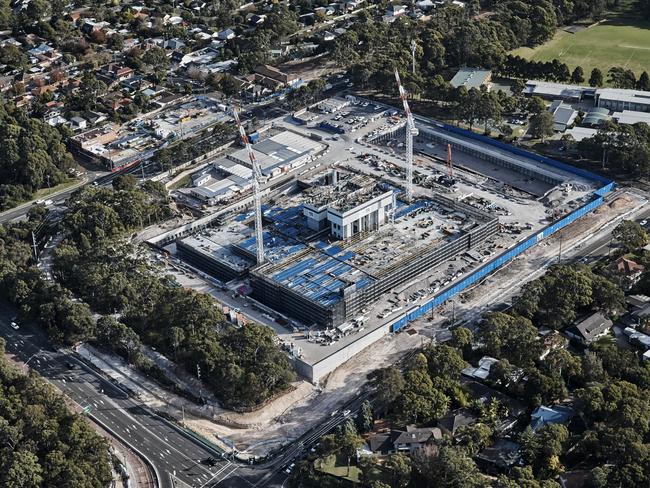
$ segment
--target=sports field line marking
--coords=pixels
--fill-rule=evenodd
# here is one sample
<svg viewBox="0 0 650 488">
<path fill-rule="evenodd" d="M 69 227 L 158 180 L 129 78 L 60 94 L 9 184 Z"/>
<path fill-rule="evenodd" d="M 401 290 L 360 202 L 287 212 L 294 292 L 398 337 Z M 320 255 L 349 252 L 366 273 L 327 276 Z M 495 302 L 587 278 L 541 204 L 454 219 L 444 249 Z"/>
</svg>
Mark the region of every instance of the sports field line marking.
<svg viewBox="0 0 650 488">
<path fill-rule="evenodd" d="M 618 47 L 623 48 L 631 49 L 646 50 L 650 50 L 650 46 L 637 46 L 631 45 L 619 44 Z"/>
</svg>

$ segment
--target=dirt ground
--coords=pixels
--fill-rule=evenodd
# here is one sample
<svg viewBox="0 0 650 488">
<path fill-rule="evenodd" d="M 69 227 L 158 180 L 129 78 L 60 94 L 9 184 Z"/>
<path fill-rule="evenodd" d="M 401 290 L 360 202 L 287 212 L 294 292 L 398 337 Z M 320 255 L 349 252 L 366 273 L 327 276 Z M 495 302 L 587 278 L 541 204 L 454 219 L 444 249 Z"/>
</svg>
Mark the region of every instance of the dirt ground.
<svg viewBox="0 0 650 488">
<path fill-rule="evenodd" d="M 345 70 L 333 61 L 324 57 L 314 57 L 299 61 L 290 61 L 279 66 L 279 69 L 289 74 L 296 75 L 307 82 L 319 78 L 327 77 L 336 73 L 342 72 Z"/>
</svg>

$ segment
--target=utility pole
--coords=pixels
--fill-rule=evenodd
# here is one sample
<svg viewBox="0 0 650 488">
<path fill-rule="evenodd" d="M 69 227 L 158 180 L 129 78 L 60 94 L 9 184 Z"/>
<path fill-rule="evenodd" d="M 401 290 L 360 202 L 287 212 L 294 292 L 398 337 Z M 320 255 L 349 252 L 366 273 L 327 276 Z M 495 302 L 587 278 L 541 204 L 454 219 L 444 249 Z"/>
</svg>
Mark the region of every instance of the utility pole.
<svg viewBox="0 0 650 488">
<path fill-rule="evenodd" d="M 398 86 L 400 97 L 402 101 L 407 120 L 405 128 L 406 139 L 405 143 L 406 147 L 406 199 L 409 204 L 412 201 L 413 195 L 413 137 L 418 135 L 419 131 L 415 126 L 414 120 L 408 104 L 406 92 L 402 86 L 398 70 L 395 68 L 395 76 Z"/>
<path fill-rule="evenodd" d="M 558 265 L 561 261 L 562 249 L 562 243 L 563 241 L 562 236 L 563 238 L 561 231 L 558 236 L 560 240 L 559 243 L 558 263 Z"/>
<path fill-rule="evenodd" d="M 33 247 L 34 257 L 37 263 L 38 263 L 39 258 L 38 254 L 38 250 L 36 240 L 34 231 L 31 232 L 32 237 L 32 241 Z"/>
<path fill-rule="evenodd" d="M 412 58 L 412 74 L 415 75 L 416 71 L 416 63 L 415 54 L 417 47 L 415 40 L 411 40 L 410 46 L 411 50 Z"/>
<path fill-rule="evenodd" d="M 199 396 L 202 400 L 202 393 L 201 378 L 201 374 L 200 365 L 197 363 L 196 367 L 197 371 L 197 377 L 199 381 Z"/>
<path fill-rule="evenodd" d="M 254 198 L 255 216 L 255 232 L 257 249 L 256 250 L 257 264 L 260 265 L 265 261 L 263 239 L 263 226 L 261 206 L 261 198 L 260 181 L 262 177 L 261 171 L 252 148 L 250 141 L 240 120 L 237 110 L 233 106 L 232 113 L 240 133 L 241 139 L 248 152 L 249 158 L 252 168 L 252 178 Z"/>
</svg>

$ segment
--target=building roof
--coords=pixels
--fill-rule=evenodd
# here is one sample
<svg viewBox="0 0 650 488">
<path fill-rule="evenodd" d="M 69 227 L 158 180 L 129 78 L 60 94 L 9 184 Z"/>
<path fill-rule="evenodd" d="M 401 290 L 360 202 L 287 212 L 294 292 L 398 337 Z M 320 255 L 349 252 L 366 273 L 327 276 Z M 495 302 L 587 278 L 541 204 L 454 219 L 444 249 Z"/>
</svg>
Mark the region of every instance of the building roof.
<svg viewBox="0 0 650 488">
<path fill-rule="evenodd" d="M 628 338 L 630 342 L 639 346 L 646 350 L 650 349 L 650 336 L 649 336 L 630 327 L 626 327 L 623 332 Z"/>
<path fill-rule="evenodd" d="M 650 297 L 640 294 L 634 295 L 627 295 L 625 299 L 626 303 L 631 306 L 635 308 L 641 308 L 647 305 L 650 301 Z"/>
<path fill-rule="evenodd" d="M 500 469 L 506 469 L 515 465 L 520 457 L 519 451 L 521 446 L 518 443 L 504 439 L 499 439 L 492 445 L 482 450 L 477 456 L 477 460 L 486 463 L 494 465 Z"/>
<path fill-rule="evenodd" d="M 497 362 L 498 362 L 498 359 L 486 356 L 479 360 L 478 366 L 476 367 L 469 366 L 462 370 L 462 373 L 468 376 L 479 379 L 485 380 L 489 375 L 491 366 Z"/>
<path fill-rule="evenodd" d="M 571 85 L 535 80 L 527 80 L 524 92 L 525 94 L 550 97 L 553 96 L 564 99 L 569 98 L 581 98 L 583 92 L 588 90 L 588 88 L 577 85 Z"/>
<path fill-rule="evenodd" d="M 636 273 L 641 272 L 645 269 L 644 266 L 639 264 L 632 260 L 628 259 L 624 257 L 620 257 L 620 258 L 616 260 L 615 265 L 616 268 L 619 273 L 628 274 Z"/>
<path fill-rule="evenodd" d="M 388 452 L 394 450 L 392 438 L 390 434 L 373 434 L 368 437 L 368 444 L 370 451 L 375 452 Z"/>
<path fill-rule="evenodd" d="M 581 337 L 586 342 L 590 342 L 596 339 L 597 337 L 606 332 L 612 327 L 613 322 L 606 317 L 601 313 L 597 312 L 587 317 L 570 328 L 570 332 Z"/>
<path fill-rule="evenodd" d="M 549 407 L 541 405 L 531 415 L 531 421 L 530 428 L 534 431 L 546 425 L 552 424 L 565 423 L 575 414 L 575 410 L 570 406 L 557 405 Z"/>
<path fill-rule="evenodd" d="M 597 134 L 598 130 L 594 128 L 574 127 L 570 129 L 565 133 L 571 135 L 575 141 L 580 141 L 584 139 L 592 137 Z"/>
<path fill-rule="evenodd" d="M 591 476 L 590 470 L 577 470 L 575 471 L 570 471 L 559 475 L 558 479 L 562 488 L 583 488 Z"/>
<path fill-rule="evenodd" d="M 395 430 L 393 444 L 403 444 L 407 445 L 412 444 L 421 444 L 442 439 L 442 433 L 440 428 L 417 428 L 414 426 L 407 426 L 406 431 L 396 431 Z"/>
<path fill-rule="evenodd" d="M 646 91 L 626 89 L 610 88 L 602 88 L 596 90 L 596 95 L 598 99 L 602 99 L 625 102 L 639 104 L 650 105 L 650 92 Z"/>
<path fill-rule="evenodd" d="M 473 424 L 477 421 L 477 417 L 465 410 L 462 410 L 457 412 L 448 414 L 438 420 L 438 427 L 450 435 L 454 436 L 461 427 L 469 426 Z"/>
<path fill-rule="evenodd" d="M 624 110 L 621 112 L 614 112 L 611 117 L 616 120 L 620 124 L 628 124 L 630 125 L 641 122 L 647 123 L 650 126 L 650 113 L 628 110 Z"/>
<path fill-rule="evenodd" d="M 463 86 L 468 89 L 473 88 L 478 88 L 489 81 L 492 71 L 475 68 L 461 68 L 450 81 L 451 85 L 456 88 Z"/>
<path fill-rule="evenodd" d="M 582 123 L 586 125 L 599 125 L 603 122 L 610 119 L 609 110 L 605 108 L 600 107 L 596 107 L 589 110 L 584 119 Z"/>
<path fill-rule="evenodd" d="M 555 100 L 548 109 L 553 115 L 554 128 L 557 130 L 564 130 L 568 126 L 572 124 L 579 113 L 569 105 L 565 104 L 560 100 Z"/>
</svg>

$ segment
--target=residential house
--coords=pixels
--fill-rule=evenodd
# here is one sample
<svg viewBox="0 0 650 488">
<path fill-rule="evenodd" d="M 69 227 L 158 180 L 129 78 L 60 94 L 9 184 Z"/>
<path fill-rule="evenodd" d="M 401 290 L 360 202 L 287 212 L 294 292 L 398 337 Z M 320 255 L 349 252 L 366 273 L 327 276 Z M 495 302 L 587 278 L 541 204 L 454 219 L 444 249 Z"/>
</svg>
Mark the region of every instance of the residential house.
<svg viewBox="0 0 650 488">
<path fill-rule="evenodd" d="M 100 71 L 100 75 L 108 79 L 109 82 L 119 82 L 127 79 L 132 76 L 134 72 L 131 68 L 114 63 L 111 63 L 105 67 Z"/>
<path fill-rule="evenodd" d="M 576 470 L 563 473 L 558 476 L 558 480 L 562 488 L 583 488 L 587 486 L 587 484 L 591 478 L 591 472 L 588 470 Z"/>
<path fill-rule="evenodd" d="M 520 449 L 520 444 L 506 439 L 498 439 L 493 445 L 486 448 L 479 452 L 475 458 L 476 462 L 486 473 L 494 475 L 508 472 L 518 463 L 521 458 Z"/>
<path fill-rule="evenodd" d="M 217 33 L 216 36 L 219 39 L 223 41 L 228 41 L 226 40 L 234 39 L 236 36 L 235 31 L 232 29 L 228 28 Z"/>
<path fill-rule="evenodd" d="M 393 445 L 395 451 L 407 451 L 411 452 L 427 445 L 434 444 L 442 439 L 442 433 L 440 428 L 417 428 L 414 426 L 407 426 L 405 431 L 394 431 Z"/>
<path fill-rule="evenodd" d="M 544 360 L 552 351 L 559 349 L 564 349 L 568 344 L 568 340 L 557 331 L 546 328 L 540 328 L 539 333 L 539 339 L 542 345 L 542 351 L 539 358 L 540 360 Z"/>
<path fill-rule="evenodd" d="M 640 294 L 634 295 L 627 295 L 625 299 L 626 302 L 632 311 L 643 308 L 649 304 L 650 304 L 650 297 Z"/>
<path fill-rule="evenodd" d="M 374 453 L 385 455 L 397 452 L 412 452 L 425 446 L 434 444 L 441 441 L 443 437 L 442 431 L 436 427 L 428 427 L 420 428 L 410 425 L 403 430 L 399 429 L 394 429 L 389 432 L 383 432 L 369 435 L 367 442 L 368 450 Z"/>
<path fill-rule="evenodd" d="M 271 79 L 279 83 L 283 86 L 295 84 L 299 79 L 296 75 L 288 74 L 283 72 L 277 68 L 267 65 L 260 65 L 254 68 L 255 73 L 263 76 L 263 77 Z"/>
<path fill-rule="evenodd" d="M 639 264 L 632 260 L 622 256 L 615 261 L 612 266 L 613 270 L 624 278 L 624 288 L 627 289 L 631 288 L 640 278 L 645 268 L 643 265 Z"/>
<path fill-rule="evenodd" d="M 169 50 L 179 50 L 183 49 L 186 45 L 182 40 L 178 39 L 170 39 L 166 40 L 162 43 L 162 47 Z"/>
<path fill-rule="evenodd" d="M 437 425 L 443 434 L 453 437 L 457 434 L 460 428 L 473 425 L 479 418 L 465 409 L 461 409 L 454 412 L 449 413 L 438 420 Z"/>
<path fill-rule="evenodd" d="M 494 364 L 499 361 L 495 358 L 486 356 L 480 359 L 477 367 L 472 367 L 471 365 L 462 370 L 462 374 L 475 379 L 481 380 L 485 380 L 489 375 L 491 367 Z"/>
<path fill-rule="evenodd" d="M 251 13 L 250 13 L 246 15 L 246 22 L 250 24 L 251 25 L 255 25 L 255 26 L 263 24 L 266 20 L 267 16 L 263 14 L 262 15 Z"/>
<path fill-rule="evenodd" d="M 628 336 L 628 341 L 633 345 L 645 352 L 650 350 L 650 336 L 631 327 L 626 327 L 623 331 L 624 335 Z"/>
<path fill-rule="evenodd" d="M 407 6 L 398 4 L 392 4 L 394 5 L 390 5 L 386 11 L 386 16 L 391 17 L 397 17 L 405 14 L 407 10 Z"/>
<path fill-rule="evenodd" d="M 76 116 L 78 117 L 72 117 L 69 121 L 70 128 L 75 131 L 85 129 L 87 126 L 87 122 L 84 118 L 80 117 Z"/>
<path fill-rule="evenodd" d="M 531 415 L 531 421 L 530 426 L 533 432 L 546 425 L 553 424 L 565 424 L 575 415 L 575 411 L 572 407 L 563 405 L 556 405 L 549 407 L 541 405 Z"/>
<path fill-rule="evenodd" d="M 84 114 L 84 118 L 92 125 L 95 125 L 102 122 L 107 120 L 107 118 L 105 114 L 97 112 L 91 111 L 89 111 Z"/>
<path fill-rule="evenodd" d="M 527 407 L 524 403 L 501 392 L 482 383 L 462 377 L 461 380 L 463 387 L 470 392 L 472 397 L 481 405 L 488 405 L 492 402 L 498 402 L 501 406 L 507 410 L 507 414 L 495 428 L 497 432 L 503 433 L 513 428 L 519 419 L 526 411 Z"/>
<path fill-rule="evenodd" d="M 613 325 L 612 321 L 599 312 L 597 312 L 588 316 L 572 326 L 565 330 L 565 334 L 571 339 L 576 341 L 586 346 L 597 340 L 607 334 Z"/>
</svg>

